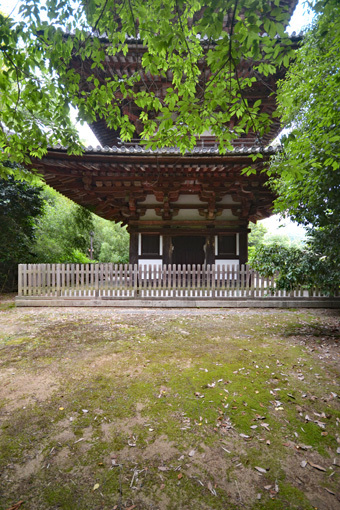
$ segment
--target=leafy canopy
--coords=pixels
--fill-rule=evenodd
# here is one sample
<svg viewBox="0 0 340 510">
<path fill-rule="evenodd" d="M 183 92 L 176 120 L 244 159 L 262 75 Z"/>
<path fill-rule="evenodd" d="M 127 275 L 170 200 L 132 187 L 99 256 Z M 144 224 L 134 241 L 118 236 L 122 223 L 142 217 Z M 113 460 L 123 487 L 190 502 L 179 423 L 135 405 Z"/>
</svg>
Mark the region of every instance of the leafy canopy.
<svg viewBox="0 0 340 510">
<path fill-rule="evenodd" d="M 291 131 L 283 140 L 285 152 L 277 159 L 277 166 L 273 166 L 285 180 L 291 179 L 292 184 L 296 183 L 296 178 L 306 184 L 306 179 L 311 182 L 323 169 L 338 171 L 340 167 L 339 151 L 340 147 L 340 101 L 339 97 L 340 77 L 340 3 L 336 0 L 324 0 L 316 3 L 315 10 L 318 14 L 310 31 L 305 35 L 303 44 L 296 53 L 296 57 L 290 66 L 284 80 L 279 83 L 278 95 L 279 109 L 283 125 Z M 312 171 L 312 179 L 307 179 Z M 296 195 L 296 203 L 300 198 Z M 290 199 L 294 200 L 294 193 Z"/>
<path fill-rule="evenodd" d="M 29 165 L 31 157 L 43 157 L 48 146 L 59 142 L 68 147 L 70 152 L 82 151 L 76 132 L 69 119 L 70 104 L 78 108 L 80 120 L 92 122 L 103 118 L 109 127 L 119 131 L 123 140 L 129 140 L 135 135 L 135 125 L 127 113 L 130 104 L 137 104 L 141 138 L 149 141 L 150 146 L 179 146 L 183 151 L 194 146 L 196 136 L 208 131 L 218 139 L 221 152 L 231 147 L 231 141 L 252 129 L 260 140 L 270 124 L 270 117 L 261 110 L 261 100 L 250 100 L 246 97 L 254 83 L 276 73 L 279 66 L 288 66 L 293 51 L 285 29 L 289 17 L 288 8 L 277 0 L 194 0 L 187 2 L 180 0 L 123 0 L 48 1 L 26 0 L 20 8 L 23 21 L 16 23 L 2 15 L 0 21 L 0 107 L 1 111 L 0 146 L 5 156 Z M 122 76 L 103 73 L 108 59 L 128 52 L 129 42 L 143 48 L 133 71 Z M 154 78 L 150 87 L 145 81 L 145 76 Z M 78 70 L 87 68 L 85 76 Z"/>
<path fill-rule="evenodd" d="M 250 265 L 262 275 L 266 277 L 274 276 L 277 288 L 283 290 L 290 291 L 296 289 L 300 286 L 305 289 L 309 290 L 318 288 L 324 293 L 330 295 L 337 293 L 339 289 L 340 273 L 340 266 L 331 259 L 320 255 L 315 245 L 307 245 L 306 247 L 292 246 L 285 245 L 277 242 L 268 244 L 263 244 L 257 248 L 250 261 Z"/>
<path fill-rule="evenodd" d="M 43 208 L 43 200 L 41 194 L 41 188 L 36 186 L 31 186 L 23 182 L 16 182 L 11 176 L 7 179 L 0 179 L 0 291 L 4 289 L 12 290 L 16 286 L 17 272 L 17 264 L 23 262 L 30 262 L 35 241 L 37 218 L 42 214 Z"/>
<path fill-rule="evenodd" d="M 309 232 L 311 248 L 324 261 L 330 274 L 337 278 L 338 288 L 340 279 L 338 268 L 340 267 L 340 78 L 340 3 L 336 0 L 316 2 L 315 8 L 318 14 L 311 29 L 306 35 L 303 46 L 299 49 L 295 60 L 290 67 L 285 81 L 280 84 L 278 97 L 284 124 L 292 129 L 290 133 L 283 141 L 284 151 L 274 161 L 271 168 L 279 177 L 274 180 L 274 185 L 279 196 L 276 202 L 276 209 L 289 214 L 294 220 L 306 227 Z M 319 271 L 319 284 L 323 284 L 323 271 Z"/>
<path fill-rule="evenodd" d="M 129 253 L 129 235 L 125 227 L 107 220 L 100 218 L 57 192 L 48 186 L 43 186 L 44 209 L 37 221 L 36 238 L 32 251 L 34 255 L 32 261 L 38 263 L 89 263 L 94 261 L 101 262 L 128 263 Z M 93 260 L 89 259 L 90 254 L 91 236 L 93 244 Z"/>
<path fill-rule="evenodd" d="M 23 23 L 16 23 L 0 14 L 0 159 L 2 175 L 10 175 L 31 178 L 27 172 L 23 175 L 22 168 L 17 165 L 10 167 L 2 165 L 7 160 L 22 164 L 30 164 L 30 156 L 41 157 L 46 151 L 48 144 L 55 144 L 60 142 L 68 145 L 73 152 L 79 151 L 78 133 L 69 120 L 69 100 L 58 78 L 53 71 L 38 37 L 31 33 L 29 27 Z"/>
<path fill-rule="evenodd" d="M 43 214 L 39 218 L 37 222 L 36 239 L 34 247 L 34 262 L 39 263 L 73 263 L 77 262 L 82 263 L 90 262 L 90 258 L 86 257 L 90 243 L 90 233 L 94 227 L 92 214 L 86 209 L 78 205 L 47 186 L 43 187 L 43 196 L 45 201 Z"/>
</svg>

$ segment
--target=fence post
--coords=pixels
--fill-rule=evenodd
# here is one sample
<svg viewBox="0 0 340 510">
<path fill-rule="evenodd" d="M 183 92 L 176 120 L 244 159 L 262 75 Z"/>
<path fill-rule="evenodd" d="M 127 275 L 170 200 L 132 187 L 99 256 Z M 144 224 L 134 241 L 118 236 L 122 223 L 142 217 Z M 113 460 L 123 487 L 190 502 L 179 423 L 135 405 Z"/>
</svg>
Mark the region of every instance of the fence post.
<svg viewBox="0 0 340 510">
<path fill-rule="evenodd" d="M 57 297 L 60 297 L 61 295 L 60 278 L 61 271 L 60 270 L 60 264 L 57 264 L 56 267 L 56 293 Z"/>
<path fill-rule="evenodd" d="M 138 286 L 138 265 L 136 264 L 132 265 L 130 265 L 130 273 L 133 280 L 133 287 L 132 294 L 134 298 L 137 298 L 139 293 Z"/>
<path fill-rule="evenodd" d="M 245 296 L 248 297 L 249 295 L 250 288 L 249 271 L 249 267 L 246 263 L 245 268 L 246 273 L 245 280 Z"/>
<path fill-rule="evenodd" d="M 95 280 L 94 284 L 95 292 L 95 297 L 99 297 L 99 264 L 95 264 Z"/>
<path fill-rule="evenodd" d="M 22 296 L 22 272 L 23 264 L 19 264 L 18 267 L 18 296 Z"/>
<path fill-rule="evenodd" d="M 215 271 L 215 264 L 214 264 L 212 265 L 211 266 L 212 272 L 211 277 L 212 293 L 212 297 L 214 298 L 216 297 L 215 286 L 215 280 L 216 276 Z"/>
<path fill-rule="evenodd" d="M 250 294 L 251 298 L 254 298 L 255 296 L 255 280 L 257 277 L 255 272 L 251 267 L 250 272 Z"/>
</svg>

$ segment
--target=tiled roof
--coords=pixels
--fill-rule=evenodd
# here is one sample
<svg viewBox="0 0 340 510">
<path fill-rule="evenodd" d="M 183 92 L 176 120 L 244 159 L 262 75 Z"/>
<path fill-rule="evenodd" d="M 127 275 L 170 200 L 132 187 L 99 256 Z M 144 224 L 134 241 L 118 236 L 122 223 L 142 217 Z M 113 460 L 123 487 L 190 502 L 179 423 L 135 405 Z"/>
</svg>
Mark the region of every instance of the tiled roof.
<svg viewBox="0 0 340 510">
<path fill-rule="evenodd" d="M 99 146 L 95 147 L 89 146 L 85 148 L 84 154 L 119 154 L 162 155 L 174 155 L 174 154 L 186 156 L 207 155 L 213 155 L 220 156 L 231 155 L 229 156 L 244 154 L 244 155 L 249 154 L 249 155 L 258 153 L 270 155 L 275 154 L 280 151 L 280 147 L 276 148 L 271 146 L 265 148 L 255 147 L 236 147 L 231 151 L 227 150 L 225 154 L 220 154 L 218 147 L 195 147 L 190 151 L 185 151 L 183 155 L 179 148 L 175 147 L 154 149 L 146 148 L 140 145 L 130 146 L 126 146 L 122 145 L 122 146 L 103 147 Z M 60 151 L 62 152 L 67 151 L 67 147 L 64 147 L 59 144 L 49 148 L 50 151 Z"/>
</svg>

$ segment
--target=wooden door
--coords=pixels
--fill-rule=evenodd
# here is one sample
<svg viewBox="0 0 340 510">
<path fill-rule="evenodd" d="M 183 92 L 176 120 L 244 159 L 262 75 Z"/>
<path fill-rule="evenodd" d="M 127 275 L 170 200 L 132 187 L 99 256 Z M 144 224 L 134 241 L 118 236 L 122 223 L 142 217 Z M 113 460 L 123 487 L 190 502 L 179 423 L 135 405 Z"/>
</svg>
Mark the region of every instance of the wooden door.
<svg viewBox="0 0 340 510">
<path fill-rule="evenodd" d="M 205 236 L 180 236 L 176 237 L 172 237 L 173 252 L 172 255 L 172 264 L 204 264 L 205 260 L 205 256 L 204 247 L 206 240 Z"/>
</svg>

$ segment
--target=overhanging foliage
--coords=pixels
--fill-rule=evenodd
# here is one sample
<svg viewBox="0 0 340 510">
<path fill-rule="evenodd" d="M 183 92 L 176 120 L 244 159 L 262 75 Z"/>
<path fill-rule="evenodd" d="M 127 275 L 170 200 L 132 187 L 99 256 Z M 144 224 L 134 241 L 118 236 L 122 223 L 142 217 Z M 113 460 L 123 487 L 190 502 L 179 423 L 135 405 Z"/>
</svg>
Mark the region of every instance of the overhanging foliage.
<svg viewBox="0 0 340 510">
<path fill-rule="evenodd" d="M 196 136 L 208 131 L 217 138 L 221 153 L 231 147 L 231 142 L 242 134 L 252 130 L 260 142 L 271 121 L 269 113 L 261 111 L 261 100 L 248 100 L 247 94 L 256 81 L 262 81 L 275 74 L 280 66 L 288 66 L 293 51 L 285 27 L 290 16 L 288 6 L 295 2 L 256 0 L 194 0 L 189 3 L 182 0 L 148 0 L 131 0 L 124 2 L 113 0 L 90 0 L 86 2 L 27 0 L 21 7 L 22 22 L 16 23 L 2 16 L 0 34 L 0 65 L 2 72 L 0 83 L 0 106 L 2 111 L 0 145 L 4 154 L 21 163 L 29 164 L 31 156 L 40 157 L 46 153 L 47 146 L 59 142 L 68 147 L 70 152 L 82 151 L 77 135 L 69 120 L 69 109 L 71 104 L 79 109 L 79 119 L 91 122 L 103 118 L 112 129 L 119 130 L 122 140 L 129 140 L 135 134 L 135 125 L 121 107 L 132 102 L 139 107 L 139 122 L 142 126 L 141 137 L 149 141 L 151 146 L 179 146 L 182 151 L 192 148 L 196 141 Z M 99 75 L 107 56 L 126 55 L 132 42 L 145 48 L 134 72 L 122 77 L 115 75 L 100 79 Z M 161 98 L 143 82 L 145 75 L 160 78 L 168 85 Z M 76 60 L 82 69 L 89 61 L 91 70 L 84 85 L 82 73 L 73 68 Z M 72 34 L 65 37 L 65 31 Z"/>
<path fill-rule="evenodd" d="M 319 278 L 319 285 L 323 286 L 326 278 L 335 278 L 335 285 L 340 286 L 339 268 L 340 264 L 340 103 L 339 97 L 340 79 L 340 4 L 335 0 L 316 2 L 315 8 L 318 14 L 311 29 L 305 37 L 304 44 L 298 52 L 295 62 L 291 65 L 285 81 L 281 83 L 278 96 L 284 123 L 291 128 L 291 132 L 284 140 L 284 150 L 274 161 L 271 169 L 279 176 L 273 182 L 279 197 L 276 203 L 277 210 L 286 213 L 296 221 L 306 227 L 310 235 L 310 242 L 314 253 L 318 255 L 320 263 Z M 328 268 L 328 276 L 320 267 Z"/>
</svg>

